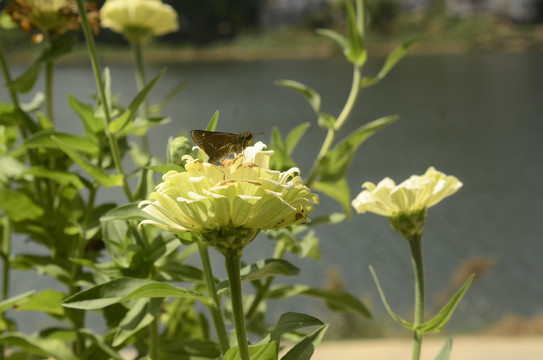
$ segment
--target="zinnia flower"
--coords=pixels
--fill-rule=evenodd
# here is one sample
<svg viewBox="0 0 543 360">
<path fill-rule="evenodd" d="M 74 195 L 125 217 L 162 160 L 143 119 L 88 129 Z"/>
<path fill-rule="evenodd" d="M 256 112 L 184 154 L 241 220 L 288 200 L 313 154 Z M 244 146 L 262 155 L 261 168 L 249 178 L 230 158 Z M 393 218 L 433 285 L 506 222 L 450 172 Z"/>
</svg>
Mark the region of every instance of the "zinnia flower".
<svg viewBox="0 0 543 360">
<path fill-rule="evenodd" d="M 38 33 L 33 34 L 32 41 L 36 43 L 43 41 L 44 35 L 59 36 L 69 31 L 77 31 L 80 26 L 80 21 L 77 6 L 74 0 L 12 0 L 11 4 L 6 6 L 6 12 L 26 33 L 37 29 Z M 99 30 L 99 17 L 96 5 L 95 3 L 85 2 L 85 7 L 92 31 L 97 34 Z"/>
<path fill-rule="evenodd" d="M 177 12 L 169 5 L 165 4 L 160 0 L 107 0 L 102 8 L 100 12 L 102 21 L 102 26 L 124 35 L 129 41 L 138 42 L 147 40 L 152 36 L 160 36 L 178 30 Z"/>
<path fill-rule="evenodd" d="M 242 250 L 262 230 L 277 228 L 309 221 L 308 216 L 313 210 L 314 204 L 318 203 L 318 196 L 312 193 L 303 183 L 297 167 L 284 172 L 269 170 L 269 160 L 274 151 L 262 151 L 267 146 L 258 141 L 254 146 L 248 147 L 233 160 L 225 160 L 218 166 L 185 156 L 188 160 L 185 166 L 185 172 L 170 171 L 163 175 L 162 181 L 146 201 L 142 201 L 139 206 L 154 219 L 143 220 L 140 225 L 150 224 L 172 232 L 191 232 L 200 235 L 220 250 Z"/>
<path fill-rule="evenodd" d="M 462 184 L 456 177 L 446 175 L 430 167 L 423 176 L 414 175 L 398 185 L 390 178 L 383 179 L 376 185 L 370 182 L 366 182 L 361 186 L 365 188 L 352 202 L 352 206 L 360 213 L 370 212 L 389 217 L 393 227 L 403 235 L 411 236 L 415 234 L 420 234 L 425 221 L 427 209 L 459 190 Z"/>
</svg>

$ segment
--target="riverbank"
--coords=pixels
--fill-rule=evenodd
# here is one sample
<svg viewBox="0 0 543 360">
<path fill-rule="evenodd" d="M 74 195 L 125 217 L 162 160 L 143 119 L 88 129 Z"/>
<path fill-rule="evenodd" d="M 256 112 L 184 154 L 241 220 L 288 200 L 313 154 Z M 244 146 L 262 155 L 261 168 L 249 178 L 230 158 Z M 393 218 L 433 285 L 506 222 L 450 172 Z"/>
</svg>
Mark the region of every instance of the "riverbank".
<svg viewBox="0 0 543 360">
<path fill-rule="evenodd" d="M 455 360 L 480 360 L 484 359 L 501 360 L 541 360 L 543 355 L 543 337 L 539 336 L 506 337 L 502 336 L 479 336 L 462 336 L 454 337 L 451 358 Z M 401 360 L 410 358 L 412 342 L 408 337 L 400 339 L 386 339 L 351 341 L 334 341 L 324 342 L 319 345 L 311 359 L 316 360 Z M 425 339 L 423 343 L 421 360 L 429 360 L 434 359 L 447 339 L 439 337 L 430 337 Z"/>
</svg>

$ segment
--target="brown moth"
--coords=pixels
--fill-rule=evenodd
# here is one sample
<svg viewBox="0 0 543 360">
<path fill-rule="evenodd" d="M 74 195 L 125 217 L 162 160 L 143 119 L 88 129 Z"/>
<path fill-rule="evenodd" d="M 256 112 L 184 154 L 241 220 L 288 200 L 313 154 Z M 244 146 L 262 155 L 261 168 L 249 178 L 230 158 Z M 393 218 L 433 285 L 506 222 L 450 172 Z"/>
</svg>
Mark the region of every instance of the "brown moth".
<svg viewBox="0 0 543 360">
<path fill-rule="evenodd" d="M 209 157 L 208 163 L 214 163 L 231 154 L 242 152 L 254 139 L 253 133 L 247 131 L 240 133 L 217 132 L 201 130 L 192 130 L 190 133 L 193 142 L 205 152 Z"/>
</svg>

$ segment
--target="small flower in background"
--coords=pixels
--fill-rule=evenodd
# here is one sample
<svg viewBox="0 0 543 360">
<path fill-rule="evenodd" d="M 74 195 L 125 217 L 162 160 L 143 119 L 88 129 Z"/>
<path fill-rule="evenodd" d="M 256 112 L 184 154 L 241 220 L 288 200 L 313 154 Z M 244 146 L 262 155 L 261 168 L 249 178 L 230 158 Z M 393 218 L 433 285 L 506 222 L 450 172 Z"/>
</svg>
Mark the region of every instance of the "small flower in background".
<svg viewBox="0 0 543 360">
<path fill-rule="evenodd" d="M 19 27 L 28 33 L 38 31 L 32 35 L 32 42 L 39 43 L 43 41 L 45 33 L 54 37 L 59 36 L 69 31 L 77 31 L 80 26 L 80 21 L 77 6 L 74 0 L 12 0 L 10 4 L 6 6 L 6 12 Z M 99 14 L 95 3 L 89 2 L 85 2 L 85 6 L 91 27 L 95 35 L 99 32 L 100 24 Z"/>
<path fill-rule="evenodd" d="M 389 217 L 393 227 L 404 236 L 412 236 L 422 233 L 427 209 L 459 190 L 462 184 L 456 177 L 446 175 L 430 167 L 423 176 L 414 175 L 398 185 L 390 178 L 383 179 L 376 185 L 368 181 L 361 186 L 365 188 L 352 202 L 352 206 L 360 213 L 370 212 Z"/>
<path fill-rule="evenodd" d="M 100 11 L 102 22 L 102 26 L 122 34 L 131 42 L 143 42 L 149 39 L 153 36 L 160 36 L 172 32 L 177 31 L 179 27 L 175 10 L 169 5 L 165 4 L 160 0 L 107 0 Z"/>
<path fill-rule="evenodd" d="M 269 170 L 269 160 L 274 151 L 262 151 L 267 146 L 258 141 L 254 146 L 248 147 L 233 160 L 224 160 L 220 166 L 202 162 L 187 155 L 188 162 L 185 166 L 186 172 L 170 171 L 163 175 L 162 181 L 148 199 L 140 203 L 140 207 L 156 220 L 145 220 L 140 224 L 150 224 L 172 232 L 190 232 L 201 235 L 208 242 L 222 251 L 241 251 L 262 230 L 277 228 L 309 221 L 308 216 L 320 199 L 303 184 L 296 167 L 284 172 Z"/>
</svg>

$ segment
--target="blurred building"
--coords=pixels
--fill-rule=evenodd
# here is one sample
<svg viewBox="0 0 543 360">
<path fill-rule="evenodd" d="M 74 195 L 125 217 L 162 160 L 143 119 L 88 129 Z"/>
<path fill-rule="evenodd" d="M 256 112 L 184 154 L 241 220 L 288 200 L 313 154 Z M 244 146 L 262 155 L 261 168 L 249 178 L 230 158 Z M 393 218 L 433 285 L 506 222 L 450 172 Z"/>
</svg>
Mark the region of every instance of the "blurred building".
<svg viewBox="0 0 543 360">
<path fill-rule="evenodd" d="M 397 2 L 400 7 L 407 11 L 424 11 L 432 7 L 441 5 L 444 11 L 454 16 L 467 17 L 477 14 L 487 13 L 510 19 L 517 22 L 530 22 L 543 20 L 543 0 L 386 0 L 392 2 Z M 312 14 L 328 10 L 334 11 L 341 7 L 345 0 L 261 0 L 259 24 L 264 27 L 268 27 L 283 24 L 295 24 Z"/>
</svg>

